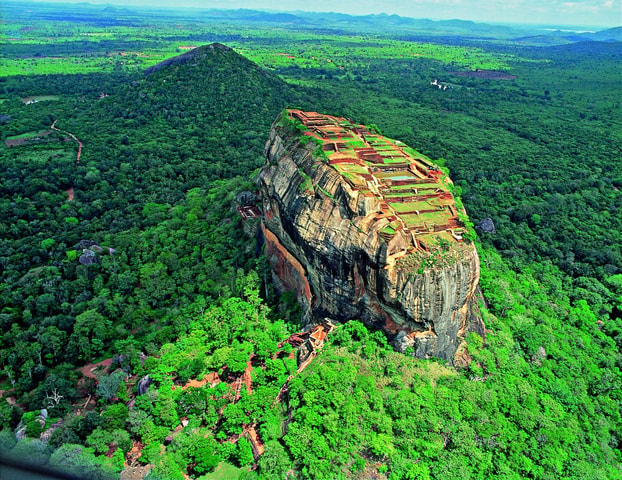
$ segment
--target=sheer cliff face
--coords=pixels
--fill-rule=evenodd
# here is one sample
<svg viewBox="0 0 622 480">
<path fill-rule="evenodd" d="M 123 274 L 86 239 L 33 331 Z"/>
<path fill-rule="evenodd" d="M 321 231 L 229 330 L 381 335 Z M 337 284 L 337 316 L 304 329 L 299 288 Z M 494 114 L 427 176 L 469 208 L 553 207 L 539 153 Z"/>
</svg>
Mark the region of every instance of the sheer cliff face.
<svg viewBox="0 0 622 480">
<path fill-rule="evenodd" d="M 326 317 L 340 321 L 359 319 L 386 332 L 396 349 L 404 352 L 410 346 L 418 357 L 436 356 L 452 361 L 465 334 L 472 329 L 483 335 L 483 325 L 476 311 L 475 296 L 478 290 L 479 262 L 475 247 L 462 240 L 461 223 L 451 216 L 456 213 L 452 197 L 439 185 L 446 185 L 446 178 L 435 183 L 416 169 L 413 163 L 408 169 L 396 154 L 391 159 L 391 169 L 377 160 L 365 163 L 370 155 L 367 142 L 376 142 L 369 137 L 385 139 L 357 126 L 358 137 L 346 128 L 343 133 L 337 134 L 319 120 L 320 127 L 302 127 L 289 111 L 289 120 L 282 118 L 274 124 L 266 148 L 267 162 L 258 179 L 263 200 L 265 252 L 272 265 L 276 284 L 283 291 L 295 291 L 305 311 L 305 323 L 312 324 Z M 396 214 L 408 210 L 411 204 L 418 209 L 415 214 Z M 387 175 L 393 175 L 391 188 L 386 186 Z M 419 164 L 419 168 L 424 174 L 430 165 Z M 418 177 L 411 181 L 406 178 L 411 171 Z M 399 190 L 402 203 L 393 203 Z M 423 210 L 432 204 L 438 210 Z M 333 122 L 344 119 L 324 117 Z M 357 149 L 348 150 L 350 141 Z M 430 224 L 430 219 L 443 225 Z M 400 143 L 397 147 L 404 154 Z"/>
</svg>

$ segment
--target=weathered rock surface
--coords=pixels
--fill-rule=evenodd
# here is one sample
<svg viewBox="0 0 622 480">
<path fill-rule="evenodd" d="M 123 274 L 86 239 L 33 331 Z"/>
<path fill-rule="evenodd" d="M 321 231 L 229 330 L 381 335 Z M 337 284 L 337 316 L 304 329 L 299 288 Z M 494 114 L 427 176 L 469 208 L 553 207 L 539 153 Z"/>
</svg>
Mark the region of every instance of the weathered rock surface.
<svg viewBox="0 0 622 480">
<path fill-rule="evenodd" d="M 494 223 L 492 219 L 490 218 L 486 218 L 482 220 L 476 225 L 476 229 L 484 233 L 496 233 L 496 231 Z"/>
<path fill-rule="evenodd" d="M 276 121 L 272 128 L 266 148 L 267 162 L 261 173 L 258 181 L 263 200 L 265 252 L 273 267 L 275 283 L 282 291 L 295 291 L 305 313 L 303 322 L 308 326 L 321 322 L 326 317 L 340 321 L 359 319 L 368 325 L 383 330 L 396 349 L 404 352 L 410 346 L 417 357 L 437 356 L 452 362 L 460 343 L 468 331 L 475 331 L 483 335 L 484 329 L 475 300 L 479 278 L 479 261 L 474 245 L 465 242 L 449 252 L 443 262 L 430 262 L 431 253 L 413 248 L 414 236 L 408 229 L 399 231 L 390 238 L 380 232 L 386 221 L 378 217 L 381 200 L 358 192 L 319 154 L 317 142 L 307 141 L 289 125 Z"/>
<path fill-rule="evenodd" d="M 148 374 L 144 376 L 144 377 L 139 380 L 137 387 L 137 394 L 140 395 L 144 395 L 148 391 L 152 381 Z"/>
</svg>

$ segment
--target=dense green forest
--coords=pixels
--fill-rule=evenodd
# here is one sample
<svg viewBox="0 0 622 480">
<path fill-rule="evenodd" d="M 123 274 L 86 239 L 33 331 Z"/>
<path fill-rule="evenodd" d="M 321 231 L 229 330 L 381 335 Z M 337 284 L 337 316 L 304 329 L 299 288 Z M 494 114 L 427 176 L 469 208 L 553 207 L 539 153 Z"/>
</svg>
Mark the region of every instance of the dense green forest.
<svg viewBox="0 0 622 480">
<path fill-rule="evenodd" d="M 144 72 L 116 61 L 71 73 L 0 76 L 1 165 L 0 224 L 0 424 L 0 456 L 64 470 L 83 478 L 115 478 L 130 472 L 150 479 L 201 478 L 342 478 L 435 479 L 468 478 L 597 479 L 622 478 L 622 184 L 621 51 L 619 42 L 568 42 L 547 48 L 502 41 L 486 42 L 448 37 L 409 40 L 402 30 L 354 39 L 351 32 L 279 24 L 271 38 L 268 26 L 250 38 L 248 24 L 239 20 L 200 35 L 188 26 L 174 41 L 229 40 L 260 65 L 219 44 L 200 48 L 180 61 Z M 469 336 L 465 366 L 456 368 L 437 360 L 420 360 L 392 351 L 385 337 L 354 321 L 337 327 L 316 359 L 300 373 L 288 337 L 300 330 L 300 312 L 292 295 L 274 292 L 258 234 L 259 219 L 243 220 L 236 207 L 257 203 L 255 180 L 271 123 L 285 106 L 336 114 L 369 124 L 446 164 L 474 224 L 491 217 L 496 232 L 480 232 L 478 242 L 487 337 Z M 2 59 L 75 54 L 77 43 L 39 45 L 15 40 Z M 285 61 L 278 52 L 326 51 L 354 48 L 351 63 Z M 161 59 L 180 52 L 164 37 L 149 45 L 125 36 L 125 45 L 98 44 L 92 50 L 161 48 Z M 512 78 L 489 78 L 470 69 L 495 63 Z M 143 20 L 114 17 L 128 31 Z M 66 25 L 87 25 L 84 20 L 66 17 Z M 148 376 L 151 383 L 141 395 L 138 384 Z M 396 55 L 378 55 L 380 49 L 395 48 Z M 413 47 L 421 55 L 399 56 Z"/>
</svg>

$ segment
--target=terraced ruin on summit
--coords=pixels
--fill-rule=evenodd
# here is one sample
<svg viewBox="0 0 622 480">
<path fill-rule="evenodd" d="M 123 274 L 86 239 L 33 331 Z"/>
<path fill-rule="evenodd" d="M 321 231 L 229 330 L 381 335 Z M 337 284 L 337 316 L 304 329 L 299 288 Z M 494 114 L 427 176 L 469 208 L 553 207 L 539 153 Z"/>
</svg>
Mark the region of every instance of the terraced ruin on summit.
<svg viewBox="0 0 622 480">
<path fill-rule="evenodd" d="M 298 122 L 303 128 L 303 135 L 316 139 L 326 156 L 329 165 L 341 175 L 353 191 L 372 200 L 376 213 L 373 223 L 377 226 L 378 234 L 388 242 L 399 232 L 411 237 L 414 250 L 428 251 L 439 245 L 448 246 L 462 243 L 465 232 L 464 224 L 459 218 L 459 210 L 450 191 L 451 180 L 443 171 L 425 156 L 397 140 L 390 139 L 363 125 L 354 124 L 344 118 L 312 112 L 290 109 L 287 112 L 291 121 Z"/>
</svg>

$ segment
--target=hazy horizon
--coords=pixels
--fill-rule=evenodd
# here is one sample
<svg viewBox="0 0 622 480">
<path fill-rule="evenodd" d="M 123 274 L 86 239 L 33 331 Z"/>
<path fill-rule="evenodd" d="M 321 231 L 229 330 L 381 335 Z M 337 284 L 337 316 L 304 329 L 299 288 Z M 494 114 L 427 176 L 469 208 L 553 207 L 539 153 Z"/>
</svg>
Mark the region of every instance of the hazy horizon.
<svg viewBox="0 0 622 480">
<path fill-rule="evenodd" d="M 127 7 L 224 9 L 250 9 L 286 12 L 304 11 L 309 12 L 327 12 L 344 13 L 352 15 L 385 14 L 395 14 L 405 17 L 444 20 L 454 19 L 497 24 L 541 26 L 551 25 L 558 26 L 587 27 L 599 29 L 606 29 L 622 25 L 622 0 L 591 0 L 569 1 L 551 0 L 545 4 L 539 0 L 399 0 L 389 4 L 368 0 L 348 0 L 337 2 L 326 0 L 317 0 L 311 3 L 300 0 L 291 0 L 285 3 L 272 0 L 263 1 L 255 0 L 213 0 L 206 2 L 195 0 L 182 0 L 175 2 L 171 0 L 120 0 L 100 1 L 64 0 L 29 0 L 29 3 L 86 3 L 94 5 L 110 5 Z"/>
</svg>

